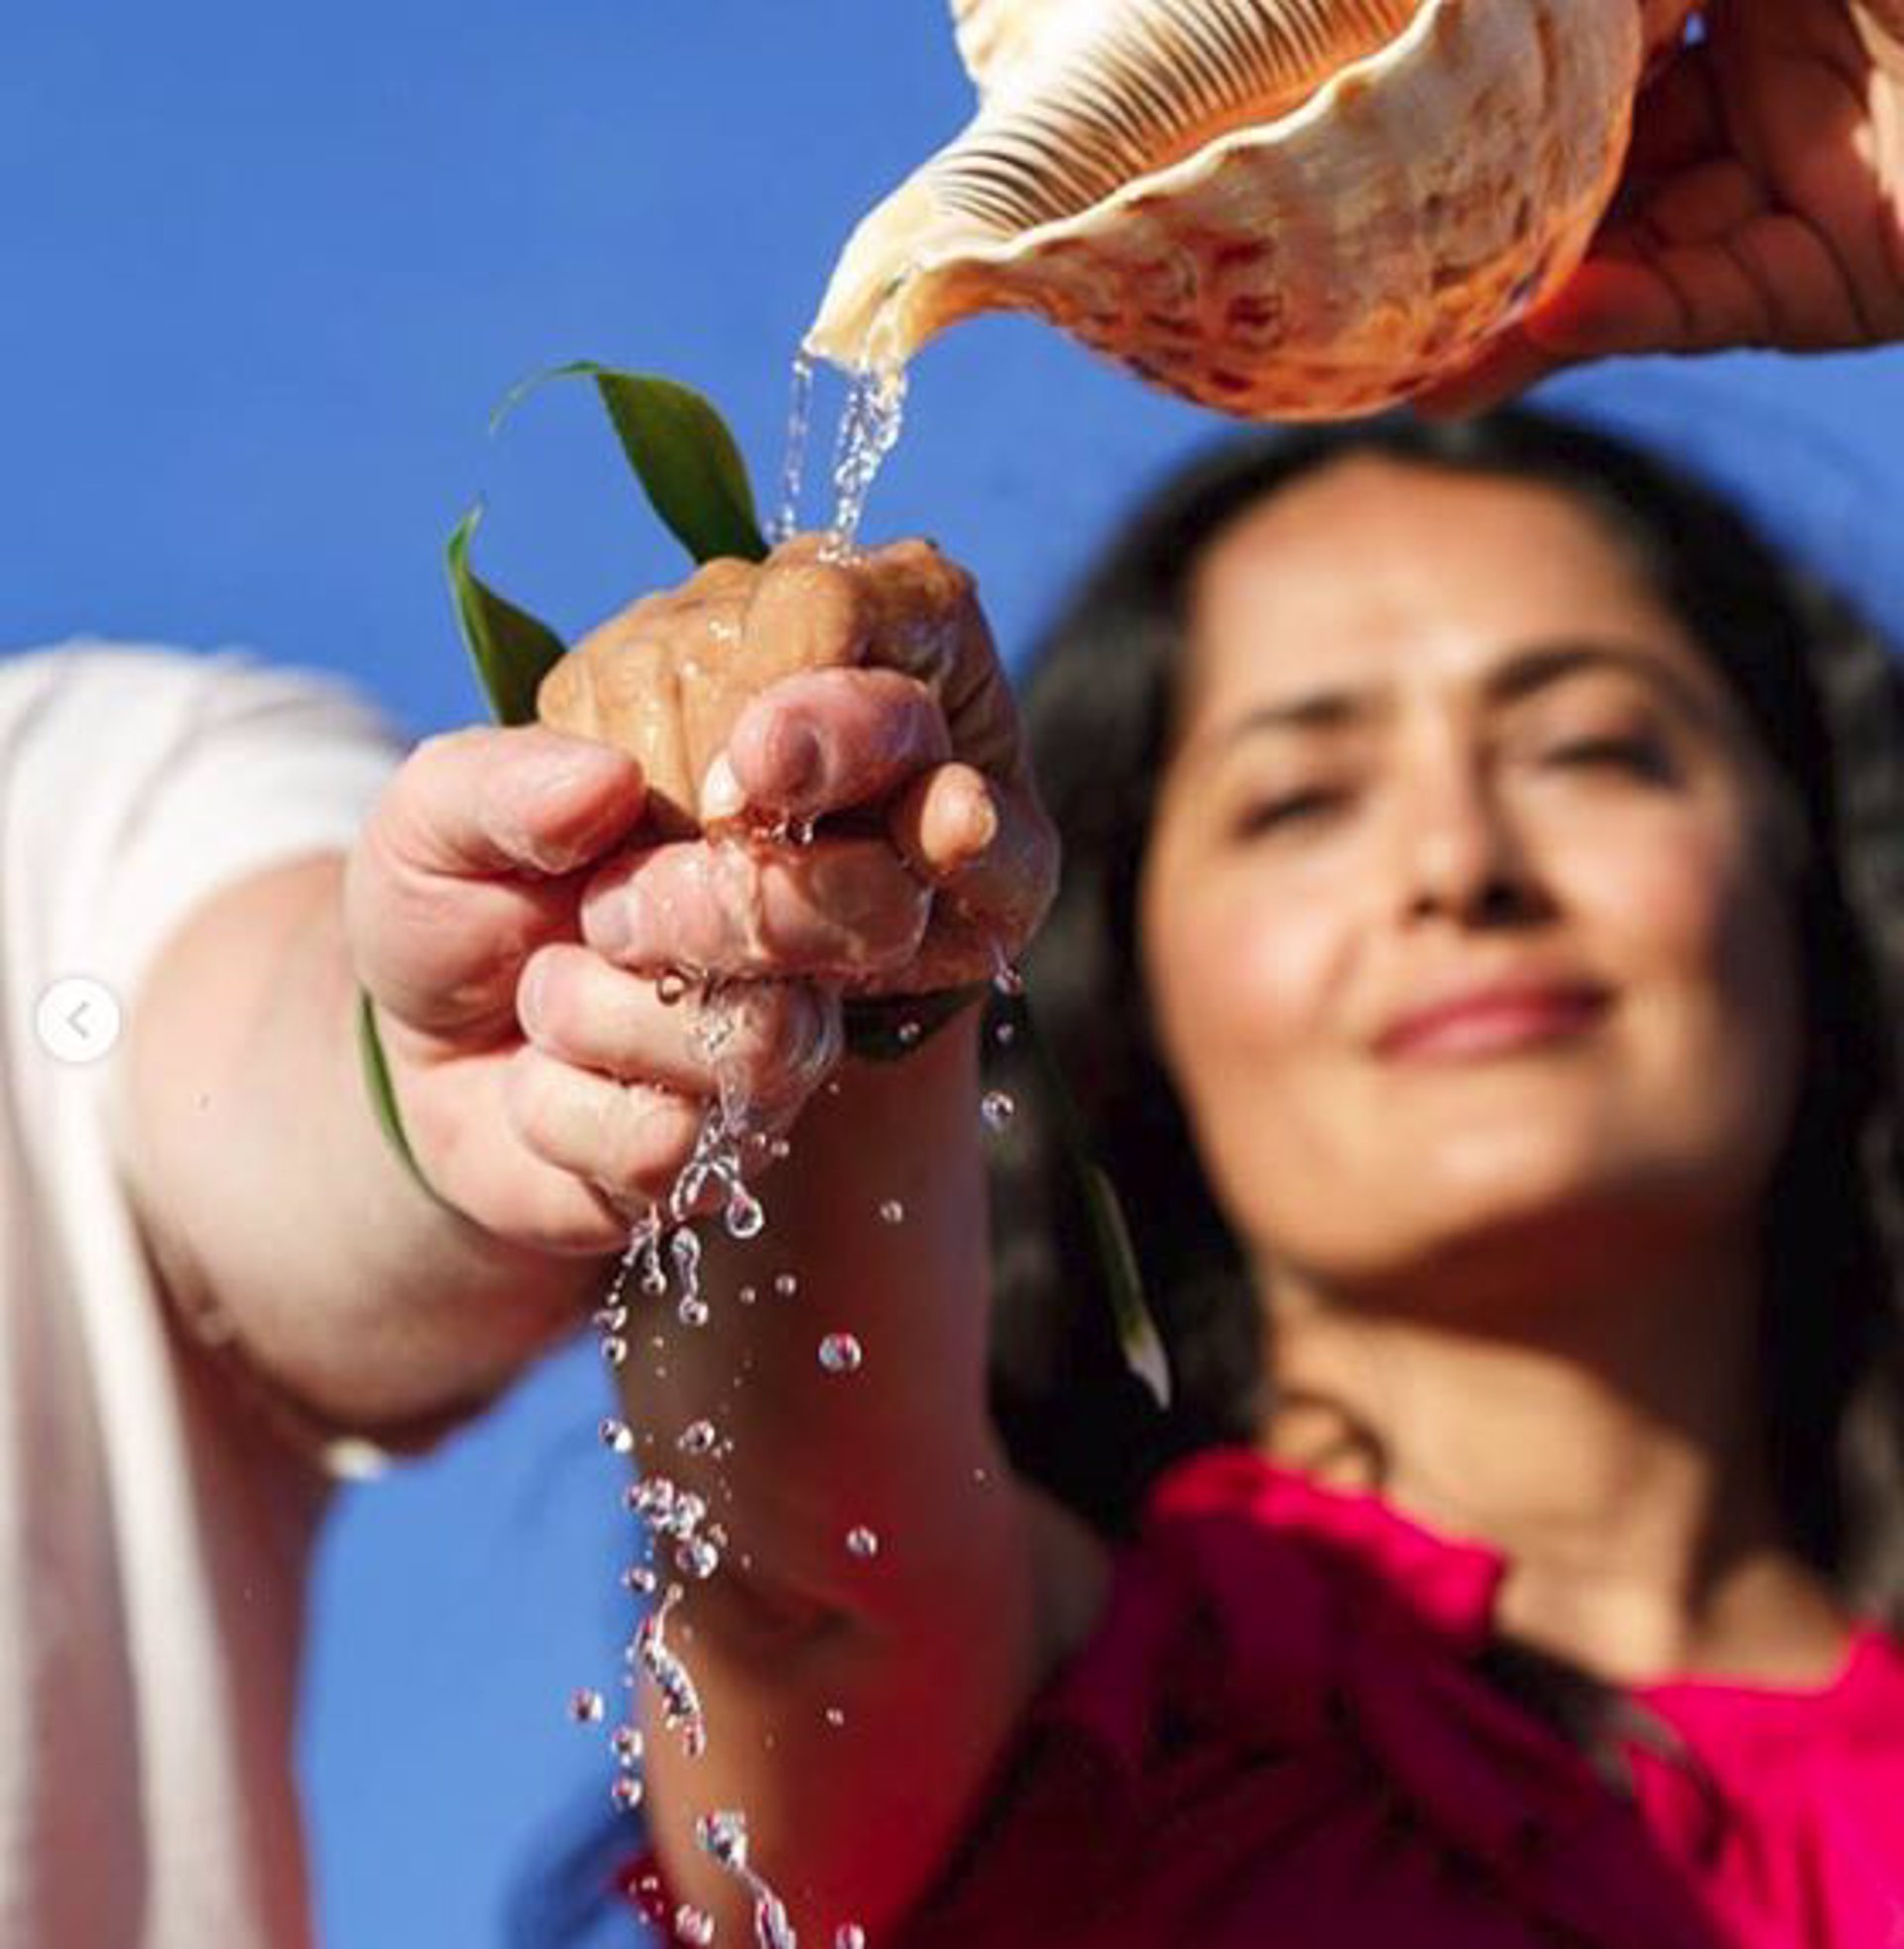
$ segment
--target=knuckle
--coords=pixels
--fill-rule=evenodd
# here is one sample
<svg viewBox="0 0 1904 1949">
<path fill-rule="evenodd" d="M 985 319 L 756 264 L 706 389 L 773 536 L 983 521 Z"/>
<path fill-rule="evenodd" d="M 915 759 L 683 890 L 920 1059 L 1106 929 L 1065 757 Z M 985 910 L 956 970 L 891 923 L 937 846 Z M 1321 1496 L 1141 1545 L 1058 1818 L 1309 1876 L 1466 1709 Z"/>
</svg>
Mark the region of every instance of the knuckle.
<svg viewBox="0 0 1904 1949">
<path fill-rule="evenodd" d="M 651 1199 L 663 1196 L 691 1155 L 699 1123 L 698 1111 L 686 1099 L 669 1097 L 660 1092 L 639 1085 L 618 1091 L 608 1102 L 603 1139 L 603 1168 L 595 1179 L 617 1195 L 635 1194 Z"/>
</svg>

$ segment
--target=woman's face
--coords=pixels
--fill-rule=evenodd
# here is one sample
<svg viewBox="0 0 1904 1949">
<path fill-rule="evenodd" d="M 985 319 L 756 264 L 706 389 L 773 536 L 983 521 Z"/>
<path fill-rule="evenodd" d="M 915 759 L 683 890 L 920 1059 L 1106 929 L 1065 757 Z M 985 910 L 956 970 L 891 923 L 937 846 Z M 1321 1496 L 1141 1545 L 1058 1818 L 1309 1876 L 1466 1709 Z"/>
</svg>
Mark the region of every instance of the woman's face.
<svg viewBox="0 0 1904 1949">
<path fill-rule="evenodd" d="M 1701 652 L 1594 519 L 1554 490 L 1362 456 L 1338 462 L 1240 518 L 1213 543 L 1194 575 L 1189 655 L 1140 891 L 1142 952 L 1159 1041 L 1190 1114 L 1219 1201 L 1260 1266 L 1339 1292 L 1400 1295 L 1453 1271 L 1466 1294 L 1560 1282 L 1666 1240 L 1734 1239 L 1772 1169 L 1795 1101 L 1799 1006 L 1783 888 L 1788 853 L 1768 765 Z"/>
</svg>

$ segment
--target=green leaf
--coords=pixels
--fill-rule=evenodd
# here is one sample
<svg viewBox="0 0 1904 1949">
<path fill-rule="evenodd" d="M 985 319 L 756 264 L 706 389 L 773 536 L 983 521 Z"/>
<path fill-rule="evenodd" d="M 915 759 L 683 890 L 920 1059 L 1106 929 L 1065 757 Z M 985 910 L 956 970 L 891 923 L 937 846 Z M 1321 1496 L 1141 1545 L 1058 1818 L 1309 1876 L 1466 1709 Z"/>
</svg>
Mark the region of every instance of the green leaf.
<svg viewBox="0 0 1904 1949">
<path fill-rule="evenodd" d="M 428 1182 L 410 1145 L 375 1018 L 371 994 L 359 988 L 358 1040 L 365 1085 L 384 1135 L 415 1181 L 433 1201 L 446 1210 L 456 1211 Z"/>
<path fill-rule="evenodd" d="M 1122 1352 L 1131 1373 L 1147 1388 L 1160 1408 L 1168 1409 L 1172 1399 L 1172 1379 L 1166 1350 L 1149 1306 L 1119 1194 L 1110 1175 L 1090 1157 L 1081 1119 L 1057 1061 L 1036 1025 L 1027 998 L 1019 998 L 1020 1027 L 1051 1109 L 1066 1165 L 1089 1220 L 1097 1266 L 1112 1311 Z"/>
<path fill-rule="evenodd" d="M 1118 1332 L 1120 1345 L 1129 1368 L 1148 1389 L 1160 1408 L 1167 1409 L 1172 1401 L 1172 1383 L 1167 1354 L 1147 1302 L 1122 1203 L 1113 1181 L 1102 1167 L 1087 1159 L 1077 1160 L 1099 1260 Z"/>
<path fill-rule="evenodd" d="M 626 455 L 654 511 L 697 563 L 724 556 L 758 562 L 768 554 L 744 458 L 732 433 L 713 404 L 690 388 L 663 378 L 614 370 L 591 361 L 575 361 L 532 378 L 511 393 L 492 420 L 493 428 L 526 393 L 548 381 L 577 377 L 593 379 Z"/>
<path fill-rule="evenodd" d="M 482 515 L 479 505 L 463 517 L 446 546 L 446 563 L 462 636 L 496 720 L 506 726 L 535 722 L 537 690 L 544 675 L 564 654 L 564 645 L 551 629 L 487 586 L 469 566 L 469 546 Z"/>
</svg>

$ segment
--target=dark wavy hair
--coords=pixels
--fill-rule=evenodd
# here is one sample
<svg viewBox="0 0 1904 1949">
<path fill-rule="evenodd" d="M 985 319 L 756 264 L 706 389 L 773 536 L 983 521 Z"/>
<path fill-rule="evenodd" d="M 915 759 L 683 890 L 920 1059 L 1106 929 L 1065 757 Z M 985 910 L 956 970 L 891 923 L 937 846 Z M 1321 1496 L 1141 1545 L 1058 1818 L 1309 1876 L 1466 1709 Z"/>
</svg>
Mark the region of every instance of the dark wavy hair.
<svg viewBox="0 0 1904 1949">
<path fill-rule="evenodd" d="M 1262 1331 L 1241 1251 L 1213 1200 L 1187 1120 L 1154 1044 L 1136 948 L 1136 891 L 1169 735 L 1191 576 L 1206 548 L 1238 515 L 1348 455 L 1372 454 L 1442 472 L 1524 480 L 1564 494 L 1610 535 L 1713 661 L 1802 808 L 1810 839 L 1795 895 L 1807 1042 L 1801 1098 L 1762 1215 L 1768 1297 L 1761 1316 L 1769 1464 L 1792 1544 L 1861 1611 L 1904 1624 L 1904 1189 L 1898 1137 L 1904 1039 L 1904 691 L 1888 648 L 1844 602 L 1776 553 L 1721 496 L 1623 441 L 1547 414 L 1517 408 L 1459 425 L 1400 418 L 1228 442 L 1160 488 L 1113 541 L 1034 656 L 1024 693 L 1034 770 L 1065 846 L 1062 891 L 1024 968 L 1042 1034 L 1069 1079 L 1091 1151 L 1120 1187 L 1138 1263 L 1173 1365 L 1176 1400 L 1160 1413 L 1120 1356 L 1091 1256 L 1089 1222 L 1030 1075 L 995 1176 L 994 1410 L 1017 1466 L 1111 1535 L 1127 1529 L 1146 1483 L 1172 1458 L 1219 1441 L 1250 1438 L 1264 1414 Z"/>
</svg>

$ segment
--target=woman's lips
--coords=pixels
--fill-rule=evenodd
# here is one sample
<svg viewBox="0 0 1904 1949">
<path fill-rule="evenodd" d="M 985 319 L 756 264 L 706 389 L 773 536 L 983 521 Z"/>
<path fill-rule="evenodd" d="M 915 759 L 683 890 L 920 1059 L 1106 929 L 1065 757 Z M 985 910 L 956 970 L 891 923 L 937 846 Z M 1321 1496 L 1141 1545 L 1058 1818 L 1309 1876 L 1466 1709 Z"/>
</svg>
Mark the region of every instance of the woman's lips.
<svg viewBox="0 0 1904 1949">
<path fill-rule="evenodd" d="M 1459 1060 L 1508 1053 L 1575 1036 L 1592 1027 L 1604 1013 L 1607 999 L 1604 991 L 1582 986 L 1502 987 L 1475 991 L 1406 1015 L 1380 1035 L 1376 1051 L 1385 1058 L 1411 1060 Z"/>
</svg>

